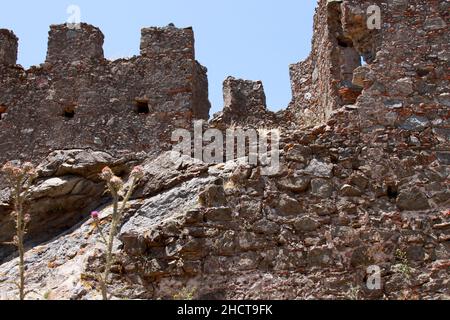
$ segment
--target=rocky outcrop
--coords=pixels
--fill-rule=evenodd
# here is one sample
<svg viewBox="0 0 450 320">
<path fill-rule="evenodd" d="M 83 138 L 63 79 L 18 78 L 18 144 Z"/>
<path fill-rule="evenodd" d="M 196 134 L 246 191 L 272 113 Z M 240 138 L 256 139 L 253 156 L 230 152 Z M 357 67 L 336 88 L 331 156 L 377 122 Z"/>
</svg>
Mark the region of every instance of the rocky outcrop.
<svg viewBox="0 0 450 320">
<path fill-rule="evenodd" d="M 450 194 L 446 185 L 448 171 L 446 165 L 431 157 L 425 157 L 419 153 L 406 155 L 399 162 L 397 153 L 383 154 L 383 158 L 377 158 L 377 148 L 361 149 L 359 135 L 338 134 L 331 128 L 309 132 L 295 131 L 283 136 L 282 169 L 277 176 L 261 176 L 259 167 L 242 165 L 238 161 L 212 166 L 187 158 L 177 158 L 170 152 L 144 162 L 145 177 L 124 221 L 116 244 L 113 289 L 114 295 L 119 298 L 170 298 L 184 288 L 194 289 L 198 298 L 350 298 L 352 287 L 360 287 L 359 298 L 408 298 L 436 299 L 449 297 L 447 270 L 449 262 L 448 238 Z M 28 254 L 32 272 L 31 279 L 40 278 L 40 283 L 29 280 L 41 294 L 48 292 L 54 298 L 93 299 L 99 296 L 92 273 L 96 271 L 102 256 L 90 221 L 86 221 L 72 232 L 42 246 L 34 248 Z M 372 291 L 365 289 L 366 268 L 375 264 L 382 268 L 383 286 L 381 290 Z M 14 276 L 14 260 L 0 267 L 6 278 Z M 403 274 L 401 266 L 405 262 L 397 257 L 398 250 L 407 254 L 408 275 Z M 69 273 L 73 283 L 56 284 L 55 280 Z M 100 207 L 102 220 L 107 223 L 111 207 Z M 1 292 L 11 292 L 4 283 Z M 47 266 L 43 264 L 46 259 L 53 261 Z"/>
<path fill-rule="evenodd" d="M 105 166 L 110 166 L 118 175 L 125 175 L 129 173 L 130 167 L 143 159 L 138 156 L 117 159 L 107 153 L 89 150 L 65 150 L 52 152 L 38 167 L 39 176 L 34 187 L 30 191 L 27 201 L 29 205 L 27 210 L 33 218 L 29 226 L 26 242 L 30 247 L 48 240 L 72 228 L 89 216 L 90 212 L 103 203 L 109 201 L 108 197 L 104 195 L 105 184 L 99 179 L 99 174 Z M 2 189 L 2 204 L 0 208 L 0 242 L 10 242 L 14 233 L 14 224 L 10 217 L 11 207 L 9 203 L 9 189 Z M 8 256 L 14 249 L 10 246 L 3 244 L 0 247 L 0 261 Z"/>
</svg>

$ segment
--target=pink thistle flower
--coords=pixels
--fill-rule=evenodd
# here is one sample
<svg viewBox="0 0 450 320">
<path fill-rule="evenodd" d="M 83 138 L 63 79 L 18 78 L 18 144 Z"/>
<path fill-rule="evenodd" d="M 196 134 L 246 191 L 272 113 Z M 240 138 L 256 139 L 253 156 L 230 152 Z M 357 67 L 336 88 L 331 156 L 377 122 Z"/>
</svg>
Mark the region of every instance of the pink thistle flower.
<svg viewBox="0 0 450 320">
<path fill-rule="evenodd" d="M 10 162 L 8 162 L 4 164 L 1 170 L 6 174 L 11 175 L 12 175 L 13 169 L 14 171 L 14 165 Z"/>
<path fill-rule="evenodd" d="M 114 173 L 113 172 L 109 167 L 105 167 L 102 171 L 101 175 L 100 176 L 103 180 L 108 181 L 109 181 L 114 177 Z"/>
<path fill-rule="evenodd" d="M 124 184 L 121 178 L 117 177 L 118 176 L 113 176 L 110 180 L 111 187 L 114 188 L 115 191 L 118 192 L 122 189 Z"/>
<path fill-rule="evenodd" d="M 29 172 L 35 169 L 33 164 L 31 162 L 27 162 L 23 164 L 23 169 L 27 172 Z"/>
<path fill-rule="evenodd" d="M 91 213 L 91 218 L 94 220 L 98 220 L 100 215 L 98 211 L 94 211 L 92 212 Z"/>
<path fill-rule="evenodd" d="M 137 166 L 132 170 L 131 174 L 131 178 L 132 177 L 136 179 L 140 179 L 144 177 L 144 171 L 143 167 L 139 166 Z"/>
<path fill-rule="evenodd" d="M 15 165 L 11 162 L 7 162 L 2 168 L 2 171 L 7 175 L 13 178 L 17 178 L 23 175 L 23 170 Z"/>
<path fill-rule="evenodd" d="M 29 214 L 25 214 L 24 218 L 24 222 L 27 223 L 29 223 L 31 220 L 31 215 Z"/>
</svg>

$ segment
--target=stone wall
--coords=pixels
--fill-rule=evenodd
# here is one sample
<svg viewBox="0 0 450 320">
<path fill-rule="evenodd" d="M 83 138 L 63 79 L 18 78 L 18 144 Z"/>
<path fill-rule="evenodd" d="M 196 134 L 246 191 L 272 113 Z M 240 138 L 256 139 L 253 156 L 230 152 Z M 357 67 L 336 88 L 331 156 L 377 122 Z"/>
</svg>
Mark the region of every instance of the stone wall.
<svg viewBox="0 0 450 320">
<path fill-rule="evenodd" d="M 46 60 L 47 63 L 56 65 L 63 64 L 70 64 L 79 61 L 87 61 L 98 62 L 104 59 L 103 45 L 104 41 L 104 35 L 98 28 L 83 23 L 79 28 L 71 28 L 70 25 L 54 25 L 50 26 L 47 57 Z"/>
<path fill-rule="evenodd" d="M 55 151 L 77 149 L 70 161 L 77 162 L 83 150 L 93 150 L 104 153 L 100 157 L 130 159 L 139 159 L 139 154 L 156 155 L 160 152 L 171 148 L 171 134 L 177 128 L 190 128 L 194 119 L 209 119 L 209 110 L 207 70 L 195 60 L 193 29 L 180 29 L 170 26 L 163 28 L 147 28 L 142 30 L 141 55 L 128 59 L 109 61 L 103 57 L 103 34 L 98 28 L 82 23 L 80 29 L 72 29 L 67 25 L 52 25 L 50 29 L 47 58 L 45 63 L 27 70 L 16 64 L 18 40 L 11 31 L 1 30 L 0 38 L 0 164 L 10 160 L 32 161 L 37 164 Z M 62 231 L 69 229 L 89 214 L 89 210 L 103 202 L 101 195 L 104 186 L 98 180 L 98 170 L 88 178 L 78 171 L 66 178 L 74 183 L 69 194 L 55 194 L 52 202 L 45 196 L 30 210 L 36 217 L 30 226 L 28 239 L 35 241 L 45 241 Z M 13 225 L 9 219 L 10 206 L 4 177 L 0 174 L 0 241 L 9 241 L 13 232 Z M 14 248 L 1 245 L 0 250 L 0 259 Z M 88 163 L 98 157 L 88 157 Z M 58 183 L 57 179 L 49 184 Z"/>
<path fill-rule="evenodd" d="M 50 31 L 46 63 L 26 70 L 16 65 L 17 39 L 10 33 L 2 31 L 1 60 L 3 64 L 0 71 L 0 103 L 2 114 L 0 125 L 0 162 L 13 159 L 32 159 L 39 161 L 53 150 L 77 148 L 89 148 L 120 154 L 143 151 L 154 152 L 167 149 L 171 132 L 176 128 L 188 128 L 193 119 L 207 119 L 209 115 L 208 87 L 206 70 L 195 61 L 193 32 L 191 28 L 179 29 L 171 26 L 164 28 L 150 28 L 142 30 L 141 55 L 132 58 L 109 61 L 103 58 L 103 35 L 99 29 L 83 23 L 80 29 L 72 29 L 65 25 L 52 25 Z"/>
<path fill-rule="evenodd" d="M 118 254 L 116 288 L 136 298 L 171 298 L 185 288 L 195 291 L 195 297 L 202 299 L 339 299 L 440 299 L 448 297 L 449 235 L 449 209 L 450 193 L 447 186 L 448 166 L 419 151 L 388 152 L 366 147 L 357 132 L 351 129 L 339 130 L 339 125 L 330 124 L 311 131 L 290 131 L 283 136 L 282 170 L 275 176 L 260 176 L 261 167 L 243 166 L 233 162 L 213 167 L 185 164 L 183 172 L 198 172 L 198 176 L 187 176 L 181 172 L 178 186 L 161 192 L 147 200 L 122 227 L 120 238 L 124 246 Z M 165 157 L 144 166 L 159 175 L 151 175 L 144 188 L 162 186 L 166 162 Z M 366 284 L 368 267 L 374 265 L 381 269 L 381 290 L 369 290 Z M 95 270 L 94 258 L 88 270 Z M 139 288 L 138 294 L 133 295 L 132 288 Z M 177 203 L 168 199 L 185 199 Z"/>
<path fill-rule="evenodd" d="M 429 113 L 428 119 L 419 118 L 418 122 L 425 125 L 436 118 L 442 119 L 448 107 L 448 93 L 445 89 L 448 79 L 445 75 L 445 70 L 448 65 L 448 44 L 445 34 L 448 29 L 448 1 L 432 1 L 425 3 L 418 1 L 395 1 L 387 3 L 382 1 L 330 1 L 320 0 L 315 19 L 315 29 L 311 55 L 306 61 L 291 66 L 293 98 L 289 111 L 296 116 L 296 121 L 300 123 L 309 115 L 313 120 L 330 118 L 332 111 L 346 105 L 364 105 L 360 113 L 361 125 L 366 128 L 380 124 L 401 127 L 412 127 L 407 124 L 415 121 L 425 113 Z M 381 29 L 368 30 L 367 20 L 371 15 L 366 11 L 370 5 L 378 5 L 381 11 Z M 359 66 L 358 55 L 367 63 L 363 66 Z"/>
<path fill-rule="evenodd" d="M 215 115 L 211 122 L 212 125 L 224 129 L 232 125 L 241 126 L 252 126 L 257 127 L 270 126 L 274 124 L 275 114 L 267 109 L 266 98 L 263 85 L 261 81 L 256 81 L 237 79 L 233 77 L 228 77 L 223 84 L 224 106 L 223 111 Z"/>
<path fill-rule="evenodd" d="M 156 209 L 143 207 L 123 228 L 121 238 L 124 245 L 118 269 L 126 271 L 116 279 L 132 279 L 142 285 L 142 297 L 170 297 L 184 288 L 196 288 L 197 298 L 243 298 L 402 299 L 448 299 L 450 190 L 448 185 L 450 140 L 448 95 L 449 79 L 447 75 L 449 47 L 448 40 L 449 1 L 319 1 L 311 56 L 304 62 L 291 67 L 294 101 L 284 115 L 297 125 L 296 131 L 283 128 L 282 171 L 274 177 L 260 176 L 260 167 L 242 167 L 230 164 L 209 169 L 207 177 L 217 177 L 198 196 L 198 207 L 193 209 L 180 208 L 177 214 L 162 214 L 151 230 L 140 228 Z M 254 101 L 254 94 L 240 81 L 241 90 L 228 96 L 228 106 L 235 106 L 230 114 L 236 116 Z M 382 30 L 369 30 L 366 25 L 368 5 L 380 6 L 382 17 Z M 381 290 L 367 290 L 367 268 L 372 265 L 381 267 L 382 285 Z M 309 109 L 318 126 L 305 129 L 305 109 Z M 156 196 L 154 200 L 173 196 L 174 189 Z M 252 116 L 247 114 L 241 118 L 244 122 Z M 359 57 L 367 63 L 361 67 Z M 230 84 L 226 92 L 234 93 Z"/>
<path fill-rule="evenodd" d="M 12 65 L 16 63 L 17 59 L 18 42 L 18 38 L 14 34 L 13 32 L 5 29 L 0 29 L 0 64 L 7 65 Z"/>
<path fill-rule="evenodd" d="M 346 32 L 343 27 L 344 18 L 343 13 L 343 1 L 334 1 L 320 0 L 314 21 L 314 36 L 312 42 L 312 50 L 310 56 L 304 61 L 290 66 L 293 97 L 290 108 L 298 122 L 305 114 L 317 122 L 328 119 L 332 111 L 346 104 L 354 104 L 361 91 L 361 87 L 352 83 L 354 69 L 360 66 L 363 58 L 370 63 L 373 59 L 372 52 L 363 51 L 356 47 L 354 41 Z M 361 29 L 365 30 L 366 15 L 364 14 L 356 23 Z M 379 32 L 376 30 L 369 32 L 371 35 Z"/>
<path fill-rule="evenodd" d="M 313 117 L 318 120 L 327 118 L 332 110 L 337 106 L 337 95 L 332 86 L 332 75 L 333 69 L 331 56 L 335 46 L 332 41 L 332 30 L 328 23 L 329 17 L 329 8 L 326 0 L 322 0 L 316 10 L 316 14 L 314 20 L 314 33 L 312 43 L 312 50 L 310 55 L 305 61 L 290 66 L 291 81 L 292 85 L 293 99 L 290 106 L 295 116 L 294 121 L 298 123 L 306 108 L 313 113 Z"/>
<path fill-rule="evenodd" d="M 448 27 L 450 2 L 441 0 L 347 1 L 318 1 L 312 53 L 306 61 L 291 67 L 293 100 L 287 111 L 274 114 L 267 111 L 262 83 L 228 78 L 224 84 L 225 109 L 209 125 L 224 127 L 233 123 L 246 127 L 280 125 L 281 171 L 269 176 L 261 175 L 262 165 L 249 166 L 237 160 L 213 166 L 186 157 L 176 160 L 171 153 L 120 159 L 112 155 L 84 150 L 67 150 L 51 154 L 40 166 L 41 177 L 32 196 L 48 208 L 49 199 L 66 200 L 76 196 L 99 206 L 101 224 L 108 225 L 111 209 L 102 205 L 98 175 L 100 168 L 107 164 L 125 179 L 132 163 L 142 163 L 145 175 L 131 203 L 117 240 L 110 292 L 116 298 L 170 299 L 186 290 L 199 299 L 448 299 L 450 258 L 450 130 L 448 62 L 449 58 Z M 180 115 L 207 115 L 199 102 L 193 108 L 186 97 L 193 97 L 194 102 L 204 101 L 206 77 L 192 58 L 194 48 L 184 43 L 192 31 L 169 28 L 170 40 L 158 29 L 143 30 L 142 56 L 128 60 L 91 62 L 86 58 L 63 68 L 65 79 L 48 64 L 27 73 L 19 67 L 9 67 L 0 102 L 8 111 L 2 121 L 2 135 L 34 135 L 40 139 L 20 142 L 18 153 L 44 141 L 58 147 L 64 142 L 40 125 L 40 132 L 21 132 L 24 111 L 35 121 L 40 119 L 30 97 L 49 97 L 50 75 L 60 76 L 53 89 L 61 107 L 70 107 L 63 125 L 74 125 L 70 130 L 50 123 L 51 129 L 85 137 L 73 129 L 89 119 L 74 120 L 93 97 L 116 98 L 109 108 L 95 109 L 109 121 L 94 127 L 85 140 L 70 145 L 92 146 L 92 139 L 108 136 L 101 128 L 115 128 L 117 117 L 127 118 L 130 99 L 135 101 L 135 114 L 127 127 L 130 132 L 139 133 L 146 117 L 138 112 L 147 105 L 153 117 L 159 121 L 169 114 L 177 124 L 188 125 Z M 50 292 L 53 299 L 94 299 L 99 297 L 98 284 L 93 273 L 101 267 L 104 252 L 98 249 L 99 235 L 92 232 L 93 221 L 85 220 L 69 232 L 61 234 L 50 243 L 34 247 L 27 253 L 30 264 L 29 286 L 37 292 Z M 150 94 L 144 87 L 123 88 L 109 77 L 92 80 L 89 73 L 75 78 L 75 70 L 110 70 L 122 80 L 137 83 L 138 75 L 151 60 L 155 73 L 144 78 L 143 83 L 154 89 Z M 0 296 L 12 297 L 12 286 L 5 279 L 17 277 L 17 259 L 0 265 Z M 374 4 L 380 7 L 382 15 L 381 30 L 367 30 L 367 6 Z M 379 266 L 381 273 L 381 289 L 369 290 L 367 284 L 368 266 Z M 186 89 L 185 77 L 171 78 L 186 71 L 197 75 L 192 93 Z M 108 146 L 116 156 L 123 152 L 124 141 L 119 134 Z M 10 120 L 9 105 L 17 95 L 29 104 L 15 106 Z M 185 50 L 163 50 L 158 43 L 173 47 L 182 42 Z M 129 150 L 141 150 L 140 139 L 129 142 Z M 173 91 L 157 85 L 158 81 L 172 84 Z M 0 218 L 10 212 L 0 203 Z M 163 131 L 156 120 L 151 126 L 155 132 Z M 82 194 L 76 191 L 78 184 L 87 186 Z M 95 83 L 102 94 L 89 91 Z M 367 64 L 360 66 L 358 57 L 363 57 Z M 45 105 L 58 106 L 52 98 Z M 75 110 L 75 117 L 69 118 L 70 110 Z"/>
</svg>

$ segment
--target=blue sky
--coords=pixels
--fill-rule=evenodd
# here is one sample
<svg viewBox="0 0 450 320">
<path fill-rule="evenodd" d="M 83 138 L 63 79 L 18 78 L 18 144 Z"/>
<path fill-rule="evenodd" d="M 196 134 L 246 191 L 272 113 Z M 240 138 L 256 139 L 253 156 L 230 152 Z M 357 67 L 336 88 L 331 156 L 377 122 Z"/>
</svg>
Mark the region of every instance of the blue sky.
<svg viewBox="0 0 450 320">
<path fill-rule="evenodd" d="M 0 12 L 0 28 L 12 29 L 20 39 L 19 50 L 19 63 L 26 67 L 39 64 L 45 60 L 49 24 L 66 22 L 69 16 L 66 9 L 72 4 L 81 7 L 81 20 L 99 27 L 105 35 L 105 54 L 107 58 L 115 58 L 131 56 L 139 53 L 140 28 L 151 26 L 164 26 L 172 22 L 178 27 L 193 26 L 196 37 L 196 50 L 197 60 L 207 67 L 210 86 L 210 99 L 213 105 L 211 114 L 222 109 L 223 104 L 222 89 L 222 82 L 229 75 L 240 78 L 263 81 L 269 107 L 273 110 L 279 110 L 287 106 L 291 98 L 288 65 L 304 59 L 309 55 L 312 33 L 313 14 L 316 4 L 315 0 L 167 0 L 130 0 L 126 1 L 112 0 L 81 0 L 65 1 L 43 0 L 38 1 L 17 0 L 2 2 Z"/>
</svg>

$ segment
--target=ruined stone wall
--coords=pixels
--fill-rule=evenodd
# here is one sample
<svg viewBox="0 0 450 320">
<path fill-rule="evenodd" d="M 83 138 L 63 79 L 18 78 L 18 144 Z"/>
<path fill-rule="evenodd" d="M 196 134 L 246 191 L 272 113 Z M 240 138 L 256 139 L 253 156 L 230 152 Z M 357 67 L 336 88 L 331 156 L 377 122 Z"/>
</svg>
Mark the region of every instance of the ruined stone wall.
<svg viewBox="0 0 450 320">
<path fill-rule="evenodd" d="M 246 126 L 261 127 L 274 125 L 276 117 L 274 113 L 268 110 L 266 103 L 266 97 L 263 85 L 261 81 L 256 81 L 237 79 L 233 77 L 228 77 L 223 84 L 223 88 L 224 104 L 223 111 L 215 115 L 213 119 L 210 121 L 211 125 L 224 129 L 232 125 L 241 126 Z"/>
<path fill-rule="evenodd" d="M 0 30 L 0 164 L 10 160 L 32 161 L 39 164 L 47 155 L 58 157 L 53 151 L 80 149 L 72 154 L 71 164 L 78 162 L 83 150 L 101 151 L 100 156 L 88 156 L 81 161 L 91 162 L 114 157 L 136 161 L 142 154 L 154 155 L 171 147 L 171 133 L 178 128 L 190 128 L 194 119 L 209 119 L 209 110 L 207 70 L 195 60 L 194 37 L 192 28 L 180 29 L 171 26 L 163 28 L 147 28 L 142 30 L 141 55 L 132 58 L 109 61 L 104 58 L 103 51 L 104 36 L 98 28 L 83 23 L 80 29 L 72 29 L 65 25 L 52 25 L 50 29 L 47 57 L 45 63 L 27 70 L 16 64 L 18 40 L 11 31 Z M 51 200 L 44 194 L 34 201 L 38 205 L 30 209 L 35 218 L 30 227 L 27 239 L 44 241 L 76 224 L 105 199 L 98 197 L 104 187 L 96 175 L 102 165 L 94 164 L 97 172 L 88 176 L 77 170 L 64 179 L 51 182 L 49 188 L 57 187 L 61 181 L 73 181 L 72 186 L 53 196 Z M 13 232 L 13 225 L 10 221 L 7 185 L 0 175 L 0 241 L 9 241 Z M 0 259 L 11 251 L 12 247 L 0 246 Z M 68 190 L 71 195 L 64 194 Z"/>
<path fill-rule="evenodd" d="M 210 107 L 206 74 L 206 70 L 195 61 L 194 40 L 192 28 L 180 29 L 174 27 L 142 29 L 141 54 L 130 59 L 106 60 L 103 55 L 103 35 L 99 29 L 83 23 L 80 29 L 72 29 L 65 25 L 52 25 L 50 31 L 46 63 L 26 70 L 16 65 L 17 51 L 17 38 L 7 31 L 1 31 L 0 60 L 0 104 L 1 108 L 0 135 L 0 162 L 13 159 L 40 160 L 54 150 L 81 148 L 90 148 L 109 152 L 113 154 L 124 154 L 132 152 L 156 152 L 167 148 L 171 133 L 176 127 L 188 128 L 194 118 L 208 119 Z"/>
<path fill-rule="evenodd" d="M 199 196 L 199 206 L 194 209 L 181 208 L 185 214 L 161 216 L 150 232 L 140 227 L 146 219 L 152 219 L 154 207 L 146 207 L 122 228 L 123 251 L 119 253 L 121 270 L 127 271 L 116 279 L 135 278 L 136 283 L 144 283 L 142 297 L 169 297 L 185 287 L 197 289 L 198 298 L 304 298 L 344 299 L 356 298 L 352 288 L 357 288 L 357 299 L 444 299 L 448 297 L 450 191 L 449 186 L 449 116 L 448 39 L 449 1 L 319 1 L 313 51 L 307 61 L 292 67 L 294 101 L 285 116 L 294 115 L 299 126 L 303 125 L 304 107 L 310 110 L 321 125 L 309 130 L 284 130 L 281 173 L 271 177 L 261 177 L 259 167 L 220 166 L 209 169 L 207 177 L 215 177 Z M 369 31 L 366 24 L 368 5 L 380 6 L 382 17 L 382 30 Z M 381 268 L 382 286 L 379 290 L 367 290 L 367 268 L 373 264 Z M 250 105 L 252 95 L 246 90 L 245 98 L 236 106 Z M 174 189 L 156 197 L 154 201 L 161 201 L 161 197 L 173 197 Z M 359 67 L 358 55 L 368 63 Z M 186 186 L 179 185 L 179 193 Z"/>
<path fill-rule="evenodd" d="M 416 117 L 429 112 L 429 118 L 420 120 L 425 125 L 437 117 L 441 119 L 447 113 L 448 103 L 448 93 L 445 89 L 448 83 L 445 71 L 448 67 L 448 39 L 445 35 L 448 30 L 448 1 L 430 1 L 426 3 L 419 1 L 325 1 L 320 1 L 315 18 L 315 30 L 311 55 L 306 61 L 291 66 L 293 97 L 289 110 L 301 120 L 307 108 L 306 116 L 311 112 L 314 119 L 329 119 L 332 111 L 346 105 L 360 104 L 365 106 L 361 111 L 362 127 L 372 126 L 365 120 L 370 120 L 370 124 L 394 125 L 398 127 L 409 127 L 408 122 L 416 122 Z M 373 5 L 378 5 L 381 13 L 381 29 L 368 30 L 367 21 L 371 14 L 367 9 Z M 358 55 L 367 63 L 363 66 L 359 66 Z"/>
<path fill-rule="evenodd" d="M 0 41 L 1 45 L 0 50 L 0 64 L 5 65 L 10 65 L 15 64 L 16 60 L 17 60 L 18 40 L 14 33 L 8 30 L 0 29 Z"/>
<path fill-rule="evenodd" d="M 304 61 L 290 66 L 291 81 L 292 85 L 293 97 L 289 110 L 293 114 L 296 122 L 302 121 L 302 118 L 309 117 L 309 121 L 317 123 L 329 118 L 332 111 L 344 105 L 354 103 L 361 92 L 361 87 L 352 83 L 353 73 L 355 69 L 361 65 L 362 59 L 369 61 L 373 60 L 372 52 L 367 52 L 355 47 L 355 43 L 343 29 L 343 1 L 334 1 L 320 0 L 314 20 L 314 36 L 312 42 L 312 50 L 310 56 Z M 365 29 L 365 14 L 357 24 L 361 29 Z M 371 31 L 370 36 L 374 38 L 378 31 Z"/>
<path fill-rule="evenodd" d="M 311 56 L 304 62 L 291 67 L 294 100 L 288 110 L 276 116 L 288 118 L 276 123 L 294 122 L 294 130 L 283 126 L 280 144 L 281 171 L 268 177 L 261 174 L 261 165 L 249 166 L 236 161 L 215 165 L 202 163 L 186 157 L 175 161 L 170 152 L 140 160 L 145 173 L 121 227 L 116 249 L 110 291 L 117 298 L 171 298 L 187 289 L 200 299 L 287 299 L 448 299 L 450 258 L 450 145 L 448 60 L 449 56 L 448 27 L 450 2 L 446 0 L 338 1 L 320 1 L 315 20 L 315 32 Z M 52 298 L 91 299 L 99 297 L 98 283 L 92 273 L 101 267 L 103 252 L 98 250 L 99 235 L 92 232 L 93 224 L 89 219 L 72 231 L 29 251 L 30 273 L 28 282 L 31 288 L 44 292 L 52 290 Z M 108 155 L 76 151 L 53 153 L 41 166 L 41 179 L 33 194 L 40 203 L 80 196 L 92 203 L 100 203 L 102 186 L 91 180 L 106 163 L 125 178 L 127 164 Z M 229 78 L 225 82 L 225 110 L 214 119 L 225 126 L 236 120 L 244 126 L 269 123 L 274 115 L 266 112 L 262 83 Z M 145 55 L 166 58 L 166 51 L 153 44 L 150 49 L 143 44 L 143 57 L 111 63 L 121 72 L 141 70 L 130 66 L 139 62 L 145 65 Z M 8 297 L 13 295 L 12 286 L 5 279 L 17 277 L 16 260 L 0 265 L 0 292 Z M 381 8 L 382 30 L 369 31 L 366 25 L 367 7 L 375 3 Z M 378 266 L 381 272 L 381 289 L 369 290 L 367 280 L 369 266 Z M 14 88 L 26 96 L 28 79 L 17 76 L 8 78 L 10 93 Z M 131 97 L 140 103 L 155 97 L 138 92 L 128 95 L 128 90 L 116 95 L 122 105 Z M 144 31 L 144 43 L 171 42 L 157 33 Z M 320 125 L 304 127 L 305 107 Z M 102 223 L 107 224 L 111 208 L 99 206 Z M 80 195 L 73 186 L 79 182 L 94 191 Z M 169 51 L 175 56 L 192 55 L 192 49 Z M 166 79 L 162 70 L 156 70 L 155 80 Z M 357 56 L 363 57 L 368 64 L 359 67 Z M 11 73 L 22 74 L 22 68 L 9 68 Z M 73 82 L 69 86 L 86 88 L 86 84 Z M 204 97 L 200 89 L 194 101 Z M 205 77 L 197 77 L 199 88 Z M 175 42 L 185 39 L 174 36 Z"/>
<path fill-rule="evenodd" d="M 311 55 L 304 61 L 290 66 L 290 73 L 293 99 L 290 106 L 292 113 L 295 115 L 293 121 L 296 122 L 300 121 L 299 116 L 307 108 L 313 108 L 314 118 L 325 118 L 325 110 L 330 104 L 333 105 L 334 96 L 328 93 L 330 92 L 329 83 L 331 66 L 330 65 L 329 53 L 331 44 L 328 38 L 327 18 L 328 14 L 325 4 L 327 0 L 323 0 L 318 7 L 314 19 L 314 29 Z"/>
<path fill-rule="evenodd" d="M 327 5 L 327 1 L 321 1 L 316 11 L 314 22 L 314 36 L 312 42 L 312 50 L 310 56 L 304 61 L 291 66 L 290 70 L 293 94 L 293 100 L 291 104 L 291 108 L 296 109 L 294 115 L 296 112 L 302 113 L 307 109 L 313 113 L 313 118 L 319 120 L 328 118 L 332 110 L 336 108 L 338 104 L 337 93 L 335 85 L 336 81 L 339 81 L 336 65 L 338 62 L 334 54 L 339 49 L 336 36 L 339 32 L 339 12 L 337 9 L 341 4 L 334 2 Z"/>
<path fill-rule="evenodd" d="M 449 57 L 448 26 L 445 21 L 449 21 L 449 1 L 428 1 L 426 4 L 420 1 L 397 1 L 387 4 L 376 0 L 382 11 L 382 32 L 381 42 L 372 62 L 355 70 L 355 82 L 363 85 L 364 91 L 357 101 L 360 108 L 361 125 L 363 132 L 372 131 L 378 126 L 399 128 L 417 133 L 431 130 L 439 135 L 441 143 L 448 142 L 448 115 L 449 107 L 448 94 L 449 81 L 447 73 Z M 343 25 L 348 35 L 357 40 L 358 46 L 366 47 L 368 35 L 353 25 L 353 21 L 361 19 L 361 13 L 370 1 L 361 2 L 349 1 L 343 5 L 344 16 Z M 426 147 L 433 148 L 436 144 L 430 144 Z"/>
</svg>

